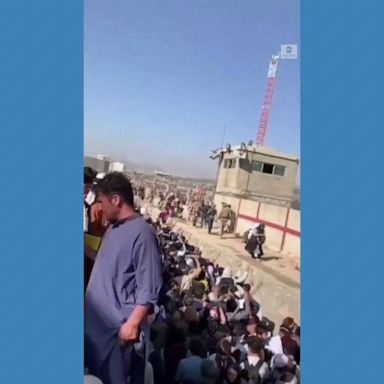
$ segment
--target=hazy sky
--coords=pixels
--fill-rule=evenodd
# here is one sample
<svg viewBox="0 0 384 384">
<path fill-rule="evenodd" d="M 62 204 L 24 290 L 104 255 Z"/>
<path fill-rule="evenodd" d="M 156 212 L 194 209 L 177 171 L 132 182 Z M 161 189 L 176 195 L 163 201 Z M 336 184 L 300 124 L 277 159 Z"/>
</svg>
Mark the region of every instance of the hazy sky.
<svg viewBox="0 0 384 384">
<path fill-rule="evenodd" d="M 216 163 L 209 159 L 210 151 L 221 146 L 224 127 L 226 127 L 225 143 L 229 142 L 233 145 L 255 140 L 266 83 L 267 72 L 270 58 L 279 51 L 281 44 L 300 44 L 299 0 L 85 0 L 84 86 L 85 142 L 85 153 L 93 155 L 101 153 L 134 163 L 152 165 L 161 170 L 184 176 L 215 177 Z M 280 62 L 266 145 L 298 156 L 300 152 L 300 60 L 286 60 Z"/>
</svg>

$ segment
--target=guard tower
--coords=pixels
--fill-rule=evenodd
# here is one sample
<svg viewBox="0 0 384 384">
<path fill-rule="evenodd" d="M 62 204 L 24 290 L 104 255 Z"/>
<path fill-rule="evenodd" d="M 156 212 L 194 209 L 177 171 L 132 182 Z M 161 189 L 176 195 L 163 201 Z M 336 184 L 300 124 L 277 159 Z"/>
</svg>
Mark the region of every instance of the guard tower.
<svg viewBox="0 0 384 384">
<path fill-rule="evenodd" d="M 288 207 L 290 206 L 294 197 L 294 190 L 296 186 L 299 162 L 298 158 L 294 156 L 281 153 L 277 151 L 264 147 L 259 147 L 255 145 L 247 145 L 243 143 L 239 146 L 233 148 L 229 145 L 224 149 L 217 150 L 211 155 L 211 159 L 219 159 L 215 198 L 217 195 L 261 201 L 266 203 Z"/>
</svg>

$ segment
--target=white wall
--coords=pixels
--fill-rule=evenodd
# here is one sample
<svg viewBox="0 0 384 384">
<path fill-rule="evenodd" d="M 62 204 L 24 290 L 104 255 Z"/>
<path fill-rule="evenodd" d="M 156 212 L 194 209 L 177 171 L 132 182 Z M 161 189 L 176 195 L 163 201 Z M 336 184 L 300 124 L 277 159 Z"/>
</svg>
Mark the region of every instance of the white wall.
<svg viewBox="0 0 384 384">
<path fill-rule="evenodd" d="M 119 162 L 112 162 L 110 165 L 110 171 L 115 172 L 123 172 L 125 169 L 125 165 L 123 163 Z"/>
<path fill-rule="evenodd" d="M 280 251 L 284 254 L 290 255 L 294 257 L 300 257 L 300 211 L 277 206 L 244 199 L 241 199 L 237 225 L 235 231 L 241 235 L 247 230 L 252 227 L 258 222 L 264 222 L 266 226 L 266 246 L 271 249 L 276 251 Z M 224 201 L 231 199 L 216 194 L 215 200 L 220 201 L 224 198 Z M 287 230 L 284 237 L 284 229 L 287 222 Z M 295 232 L 290 234 L 289 229 Z M 288 210 L 289 211 L 288 222 L 287 219 Z M 258 209 L 259 203 L 261 207 Z M 238 202 L 240 199 L 236 198 Z"/>
</svg>

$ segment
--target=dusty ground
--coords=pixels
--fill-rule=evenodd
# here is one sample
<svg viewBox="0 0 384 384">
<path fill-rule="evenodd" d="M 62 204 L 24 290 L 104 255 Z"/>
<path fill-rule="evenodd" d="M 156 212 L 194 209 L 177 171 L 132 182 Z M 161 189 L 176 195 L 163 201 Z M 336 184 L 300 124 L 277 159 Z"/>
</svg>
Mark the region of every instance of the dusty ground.
<svg viewBox="0 0 384 384">
<path fill-rule="evenodd" d="M 207 233 L 207 229 L 201 229 L 185 222 L 179 222 L 176 226 L 181 228 L 181 229 L 199 237 L 203 241 L 213 245 L 211 246 L 228 248 L 235 252 L 240 256 L 248 259 L 251 264 L 257 267 L 276 272 L 279 275 L 283 276 L 287 279 L 291 280 L 300 285 L 300 261 L 298 258 L 294 258 L 282 255 L 266 248 L 264 250 L 264 255 L 261 262 L 252 259 L 244 249 L 245 244 L 238 238 L 231 234 L 227 234 L 221 240 L 218 234 L 218 227 L 214 226 L 211 235 Z"/>
</svg>

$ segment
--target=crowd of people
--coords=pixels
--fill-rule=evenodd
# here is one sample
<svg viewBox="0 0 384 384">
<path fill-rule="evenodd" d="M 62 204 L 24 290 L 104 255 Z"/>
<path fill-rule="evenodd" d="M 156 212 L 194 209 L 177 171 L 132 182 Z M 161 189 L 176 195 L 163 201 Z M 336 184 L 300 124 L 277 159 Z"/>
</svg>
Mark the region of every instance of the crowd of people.
<svg viewBox="0 0 384 384">
<path fill-rule="evenodd" d="M 254 289 L 248 280 L 249 270 L 235 271 L 228 267 L 216 265 L 203 257 L 199 249 L 188 243 L 181 230 L 162 217 L 154 219 L 148 215 L 142 216 L 134 205 L 134 193 L 129 181 L 120 174 L 114 173 L 99 181 L 94 174 L 95 195 L 99 197 L 85 207 L 88 212 L 94 204 L 101 204 L 98 208 L 103 215 L 100 226 L 107 225 L 99 253 L 86 256 L 95 263 L 87 289 L 86 300 L 85 344 L 87 380 L 98 380 L 104 384 L 142 384 L 267 384 L 300 383 L 300 328 L 293 318 L 286 317 L 278 327 L 262 314 L 262 307 L 253 293 Z M 260 230 L 254 229 L 248 238 L 260 238 Z M 85 187 L 85 201 L 88 195 L 91 188 Z M 132 323 L 132 316 L 138 319 Z M 94 217 L 88 213 L 90 220 Z"/>
<path fill-rule="evenodd" d="M 286 317 L 274 336 L 275 326 L 272 322 L 263 316 L 261 306 L 251 293 L 252 287 L 247 281 L 248 271 L 232 271 L 230 267 L 223 268 L 204 259 L 198 249 L 188 244 L 180 232 L 167 226 L 161 226 L 159 222 L 152 223 L 158 234 L 162 247 L 163 261 L 162 265 L 163 285 L 158 304 L 159 308 L 154 317 L 151 327 L 151 352 L 148 359 L 152 365 L 155 384 L 164 383 L 205 383 L 220 384 L 239 383 L 246 384 L 269 383 L 299 383 L 300 349 L 300 328 L 292 318 Z"/>
</svg>

